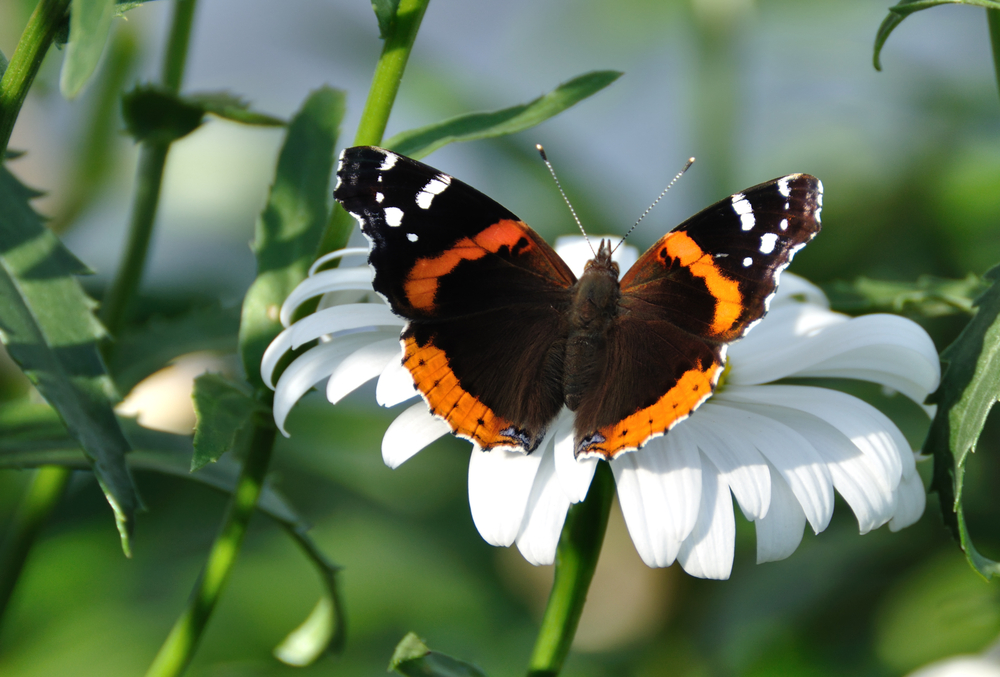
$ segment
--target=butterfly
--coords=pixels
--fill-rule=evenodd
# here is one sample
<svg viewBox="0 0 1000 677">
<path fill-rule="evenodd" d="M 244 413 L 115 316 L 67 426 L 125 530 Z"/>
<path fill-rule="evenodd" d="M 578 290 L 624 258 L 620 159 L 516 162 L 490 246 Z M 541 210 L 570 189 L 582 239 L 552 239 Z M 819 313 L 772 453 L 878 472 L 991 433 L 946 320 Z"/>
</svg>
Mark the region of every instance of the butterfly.
<svg viewBox="0 0 1000 677">
<path fill-rule="evenodd" d="M 823 184 L 813 176 L 796 173 L 755 186 L 712 205 L 662 236 L 620 279 L 609 241 L 604 240 L 578 280 L 564 261 L 537 233 L 497 202 L 451 176 L 402 155 L 376 147 L 353 147 L 342 151 L 334 196 L 358 221 L 369 243 L 374 288 L 407 323 L 401 334 L 402 361 L 433 414 L 445 420 L 453 432 L 483 450 L 501 448 L 529 453 L 537 448 L 564 405 L 574 413 L 575 456 L 611 459 L 666 433 L 711 396 L 724 369 L 727 346 L 745 335 L 765 314 L 783 268 L 820 229 Z"/>
</svg>

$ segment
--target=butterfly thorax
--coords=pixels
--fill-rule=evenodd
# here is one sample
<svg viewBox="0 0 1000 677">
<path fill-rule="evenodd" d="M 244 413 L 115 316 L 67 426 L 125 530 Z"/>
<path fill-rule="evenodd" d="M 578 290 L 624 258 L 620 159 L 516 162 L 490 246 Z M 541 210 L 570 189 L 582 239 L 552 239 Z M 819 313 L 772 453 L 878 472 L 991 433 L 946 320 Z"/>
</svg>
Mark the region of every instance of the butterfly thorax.
<svg viewBox="0 0 1000 677">
<path fill-rule="evenodd" d="M 572 410 L 576 411 L 584 394 L 592 391 L 594 383 L 600 376 L 600 367 L 606 362 L 607 330 L 619 312 L 618 304 L 621 292 L 618 281 L 619 266 L 611 260 L 610 242 L 602 241 L 596 257 L 587 263 L 584 273 L 573 288 L 564 366 L 563 390 L 566 405 Z"/>
</svg>

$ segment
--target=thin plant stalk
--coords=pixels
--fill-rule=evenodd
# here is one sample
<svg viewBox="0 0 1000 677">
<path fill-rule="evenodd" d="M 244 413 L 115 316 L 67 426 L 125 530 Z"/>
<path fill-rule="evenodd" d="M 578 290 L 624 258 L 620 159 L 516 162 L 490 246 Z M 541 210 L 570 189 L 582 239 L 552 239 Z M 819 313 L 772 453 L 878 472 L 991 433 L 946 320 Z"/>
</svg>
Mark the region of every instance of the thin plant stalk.
<svg viewBox="0 0 1000 677">
<path fill-rule="evenodd" d="M 59 27 L 65 19 L 71 0 L 40 0 L 30 17 L 28 22 L 0 82 L 0 162 L 4 158 L 15 123 L 31 85 Z"/>
<path fill-rule="evenodd" d="M 1000 10 L 992 9 L 986 9 L 987 19 L 992 50 L 993 63 L 998 85 L 998 91 L 1000 91 Z"/>
<path fill-rule="evenodd" d="M 184 613 L 179 617 L 147 672 L 145 677 L 172 677 L 182 674 L 192 660 L 205 628 L 231 572 L 240 551 L 249 521 L 253 513 L 265 479 L 276 434 L 273 422 L 264 415 L 257 415 L 255 420 L 244 463 L 220 533 L 216 539 Z"/>
<path fill-rule="evenodd" d="M 615 489 L 615 482 L 609 463 L 599 463 L 586 498 L 583 502 L 571 507 L 567 515 L 556 553 L 554 581 L 529 665 L 528 677 L 554 677 L 559 674 L 570 649 L 586 600 L 587 593 L 596 568 L 604 538 Z"/>
<path fill-rule="evenodd" d="M 99 317 L 112 336 L 119 334 L 126 321 L 129 308 L 138 292 L 147 260 L 170 142 L 149 141 L 142 144 L 137 174 L 135 194 L 125 250 L 113 281 L 103 299 Z M 186 64 L 189 41 L 197 0 L 177 0 L 175 6 L 161 77 L 161 85 L 170 92 L 179 93 Z"/>
<path fill-rule="evenodd" d="M 60 466 L 43 466 L 36 470 L 17 508 L 0 551 L 0 618 L 2 618 L 33 543 L 55 509 L 64 493 L 72 472 L 71 468 Z"/>
<path fill-rule="evenodd" d="M 377 145 L 381 144 L 391 111 L 417 34 L 430 0 L 401 0 L 393 28 L 386 38 L 375 72 L 353 145 Z M 339 204 L 335 204 L 319 248 L 318 256 L 345 247 L 355 222 Z"/>
</svg>

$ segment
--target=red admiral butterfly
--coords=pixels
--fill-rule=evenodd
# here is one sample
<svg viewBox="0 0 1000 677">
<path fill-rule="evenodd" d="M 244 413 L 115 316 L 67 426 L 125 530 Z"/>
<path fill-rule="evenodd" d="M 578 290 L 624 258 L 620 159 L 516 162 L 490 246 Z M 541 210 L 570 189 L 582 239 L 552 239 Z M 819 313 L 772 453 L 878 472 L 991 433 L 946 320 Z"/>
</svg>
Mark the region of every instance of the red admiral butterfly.
<svg viewBox="0 0 1000 677">
<path fill-rule="evenodd" d="M 369 261 L 374 270 L 373 287 L 407 323 L 401 335 L 405 365 L 432 412 L 447 421 L 453 432 L 483 450 L 501 447 L 530 453 L 536 449 L 564 404 L 575 413 L 576 456 L 611 459 L 669 431 L 711 396 L 723 369 L 727 345 L 740 338 L 764 315 L 781 271 L 820 228 L 823 184 L 811 175 L 793 174 L 756 186 L 721 201 L 684 222 L 653 245 L 622 278 L 605 240 L 579 280 L 546 241 L 504 207 L 462 182 L 412 159 L 375 147 L 353 147 L 341 153 L 335 197 L 359 222 L 371 245 Z"/>
</svg>

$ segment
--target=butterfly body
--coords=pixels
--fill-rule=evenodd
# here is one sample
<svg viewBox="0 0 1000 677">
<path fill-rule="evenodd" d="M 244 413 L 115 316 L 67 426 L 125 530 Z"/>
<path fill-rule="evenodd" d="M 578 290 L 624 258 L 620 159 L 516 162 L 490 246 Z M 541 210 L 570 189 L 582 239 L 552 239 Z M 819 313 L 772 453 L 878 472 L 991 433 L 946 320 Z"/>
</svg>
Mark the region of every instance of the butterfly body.
<svg viewBox="0 0 1000 677">
<path fill-rule="evenodd" d="M 343 151 L 335 196 L 358 220 L 369 242 L 374 288 L 407 323 L 402 335 L 403 363 L 433 413 L 447 421 L 453 432 L 484 450 L 503 448 L 530 453 L 536 450 L 564 405 L 574 413 L 576 456 L 611 459 L 666 433 L 712 395 L 724 365 L 727 345 L 745 334 L 764 314 L 780 273 L 795 252 L 818 232 L 822 190 L 819 181 L 807 175 L 791 175 L 744 191 L 713 205 L 662 237 L 621 279 L 608 242 L 603 242 L 579 279 L 543 239 L 510 212 L 478 191 L 428 166 L 383 149 L 359 146 Z"/>
</svg>

